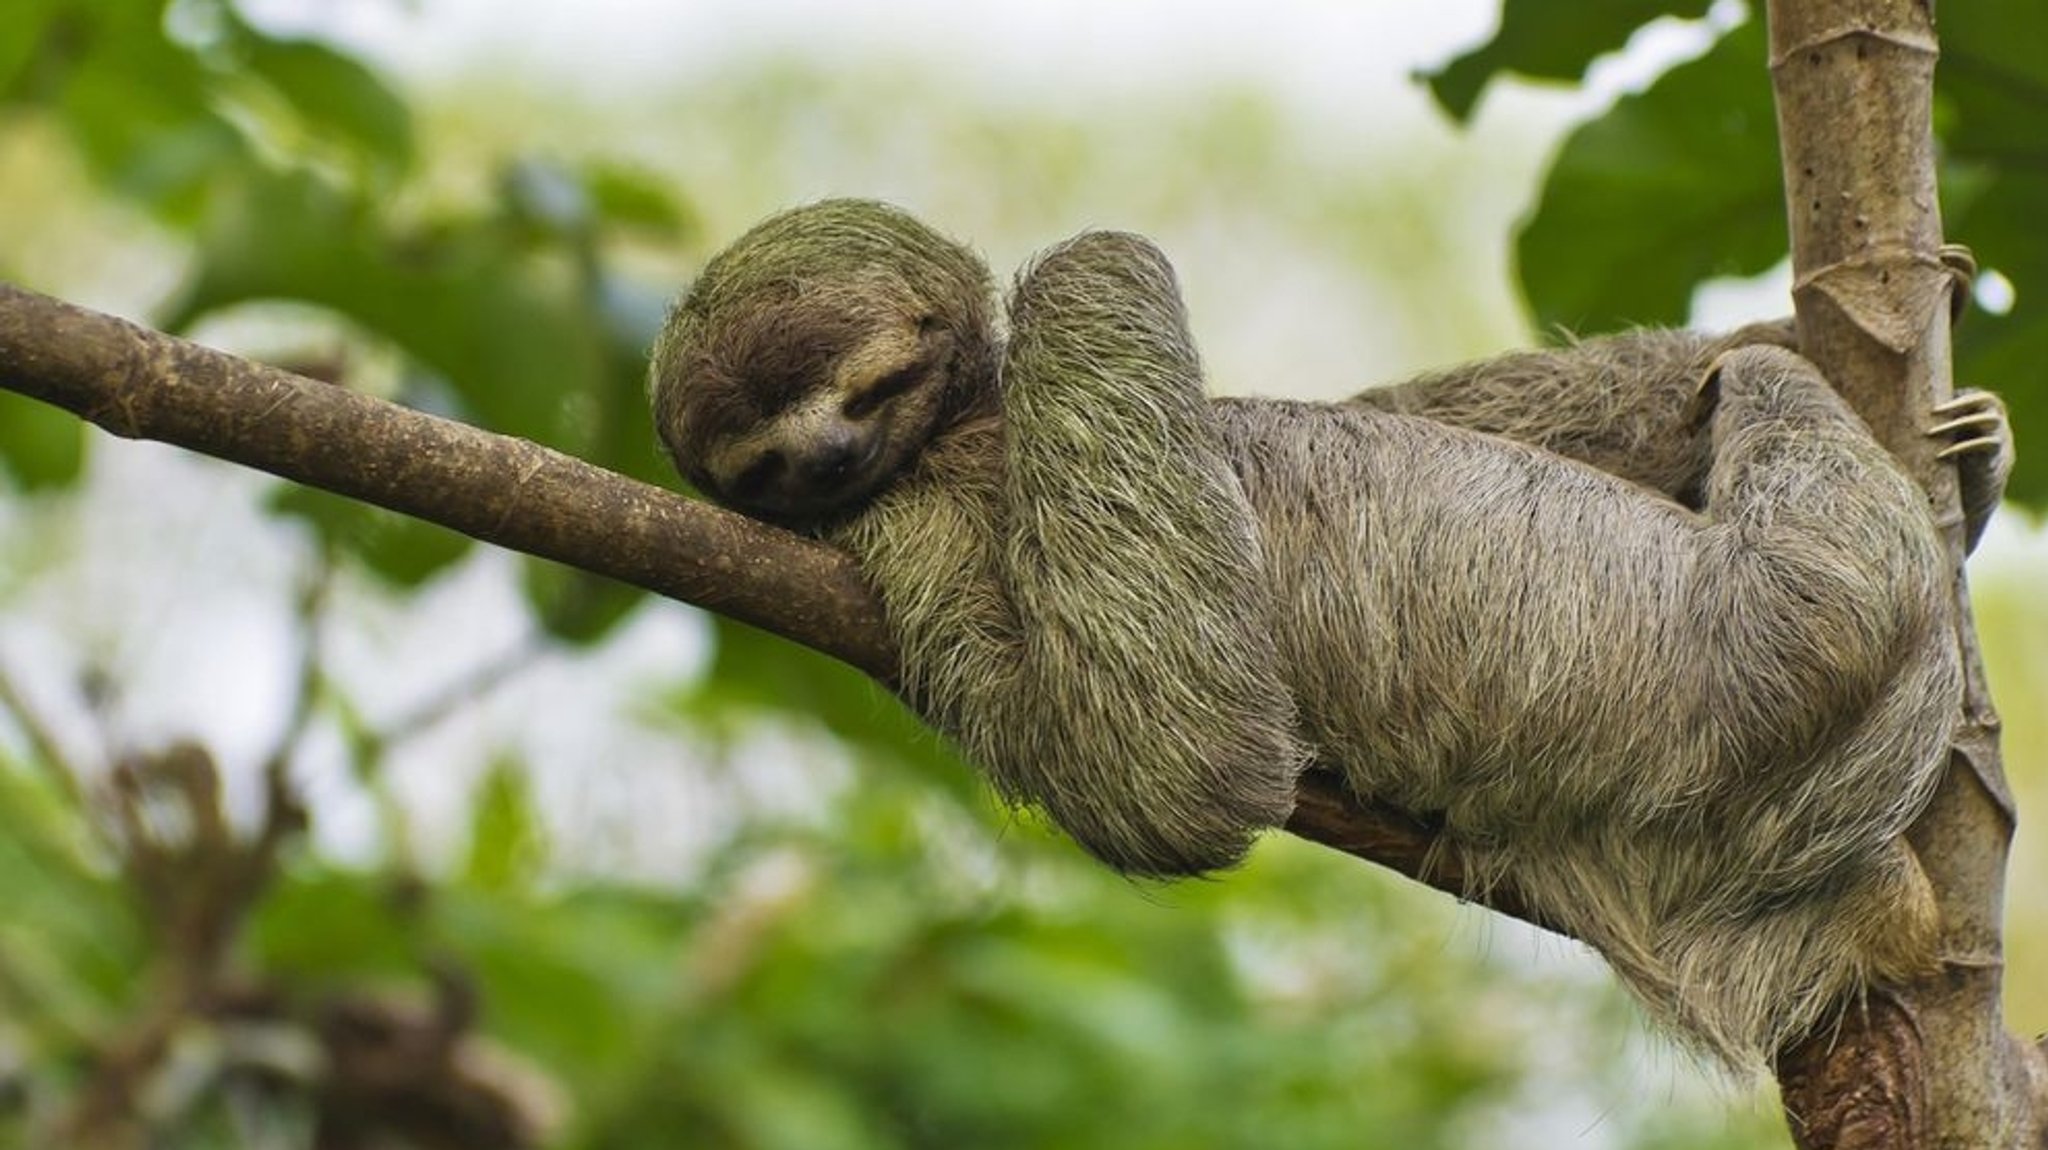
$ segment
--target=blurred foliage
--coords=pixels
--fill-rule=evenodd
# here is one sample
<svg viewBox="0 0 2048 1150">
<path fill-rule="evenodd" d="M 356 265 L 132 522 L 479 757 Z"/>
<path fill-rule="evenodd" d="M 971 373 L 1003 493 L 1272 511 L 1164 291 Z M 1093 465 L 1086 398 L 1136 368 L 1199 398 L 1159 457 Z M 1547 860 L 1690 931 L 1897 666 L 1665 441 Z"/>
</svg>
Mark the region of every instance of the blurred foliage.
<svg viewBox="0 0 2048 1150">
<path fill-rule="evenodd" d="M 1752 3 L 1752 13 L 1696 60 L 1680 65 L 1571 134 L 1550 170 L 1539 205 L 1519 234 L 1518 269 L 1535 318 L 1543 328 L 1588 333 L 1636 324 L 1685 322 L 1695 286 L 1711 276 L 1755 276 L 1782 260 L 1788 244 L 1771 88 L 1761 77 L 1766 48 L 1762 18 Z M 1935 116 L 1947 237 L 1972 248 L 1981 264 L 2016 288 L 2009 312 L 1975 315 L 1956 332 L 1956 377 L 2003 393 L 2021 440 L 2048 418 L 2048 234 L 2038 224 L 2039 205 L 2048 198 L 2048 64 L 2048 7 L 1981 3 L 1942 7 Z M 1468 116 L 1485 81 L 1505 71 L 1545 79 L 1577 80 L 1596 58 L 1621 46 L 1627 33 L 1652 16 L 1699 17 L 1708 6 L 1695 0 L 1651 0 L 1593 5 L 1584 19 L 1560 20 L 1542 0 L 1504 0 L 1502 27 L 1494 39 L 1436 71 L 1429 83 L 1443 107 L 1461 120 Z M 2048 470 L 2023 451 L 2007 497 L 2036 509 L 2048 506 Z"/>
<path fill-rule="evenodd" d="M 895 702 L 848 669 L 726 620 L 709 620 L 710 665 L 648 706 L 678 742 L 712 764 L 746 756 L 766 730 L 829 746 L 856 764 L 857 779 L 774 815 L 740 809 L 699 868 L 662 887 L 593 880 L 557 865 L 546 797 L 519 752 L 499 747 L 469 797 L 462 847 L 442 868 L 417 863 L 389 765 L 418 722 L 380 728 L 318 657 L 326 604 L 309 595 L 298 620 L 313 656 L 254 815 L 228 811 L 210 754 L 195 747 L 73 761 L 0 672 L 0 730 L 26 749 L 0 758 L 0 1146 L 461 1146 L 822 1148 L 1485 1146 L 1543 1140 L 1509 1133 L 1525 1115 L 1638 1090 L 1644 1078 L 1622 1045 L 1633 1018 L 1609 989 L 1445 942 L 1451 907 L 1300 844 L 1274 844 L 1227 882 L 1146 888 L 1104 875 L 1029 819 L 995 813 L 969 771 Z M 225 0 L 13 0 L 0 6 L 0 132 L 42 130 L 67 143 L 97 187 L 171 236 L 185 275 L 155 318 L 175 331 L 282 300 L 332 321 L 298 369 L 541 441 L 628 474 L 663 479 L 641 399 L 642 357 L 666 290 L 634 262 L 700 258 L 717 194 L 748 204 L 790 187 L 789 155 L 828 143 L 893 176 L 923 168 L 929 138 L 995 175 L 968 197 L 992 232 L 1016 231 L 1086 177 L 1132 189 L 1162 219 L 1271 197 L 1274 172 L 1294 172 L 1299 231 L 1288 248 L 1260 229 L 1222 235 L 1234 259 L 1396 255 L 1409 296 L 1378 330 L 1469 325 L 1483 306 L 1444 253 L 1462 238 L 1386 222 L 1456 193 L 1420 156 L 1337 174 L 1288 144 L 1272 107 L 1244 97 L 1139 124 L 968 114 L 927 89 L 865 107 L 817 75 L 787 66 L 753 87 L 700 91 L 688 112 L 760 147 L 694 146 L 684 179 L 533 142 L 545 127 L 514 114 L 514 145 L 423 129 L 420 104 L 346 51 L 264 31 Z M 1540 320 L 1578 325 L 1678 317 L 1700 277 L 1761 269 L 1783 246 L 1767 98 L 1751 25 L 1574 135 L 1522 240 L 1522 274 Z M 1995 159 L 2024 144 L 2038 59 L 1945 9 L 1945 138 L 1972 194 L 1950 216 L 1988 265 L 2027 285 L 2033 239 L 2012 223 L 2025 181 Z M 1435 77 L 1439 99 L 1463 116 L 1496 71 L 1567 80 L 1657 14 L 1697 15 L 1705 4 L 1614 2 L 1559 14 L 1514 0 L 1496 39 Z M 316 541 L 308 565 L 372 573 L 394 595 L 421 596 L 473 550 L 465 538 L 326 495 L 277 486 L 269 510 Z M 335 741 L 382 824 L 372 856 L 346 864 L 308 848 L 287 769 L 322 734 Z M 86 473 L 85 436 L 70 417 L 0 394 L 0 464 L 26 495 L 57 499 Z M 1767 1107 L 1726 1117 L 1666 1098 L 1658 1106 L 1595 1117 L 1605 1145 L 1670 1148 L 1783 1144 L 1783 1124 Z M 528 612 L 553 639 L 602 650 L 637 595 L 558 567 L 528 562 L 519 583 Z M 2025 297 L 2010 317 L 1966 325 L 1966 371 L 1998 362 L 2022 423 L 2019 365 L 2037 337 Z"/>
<path fill-rule="evenodd" d="M 661 479 L 643 398 L 644 350 L 661 318 L 661 292 L 613 272 L 600 247 L 621 232 L 673 243 L 689 230 L 690 212 L 666 187 L 626 167 L 597 163 L 573 167 L 519 156 L 500 163 L 494 196 L 481 204 L 437 213 L 407 211 L 401 197 L 416 163 L 411 115 L 405 101 L 367 66 L 325 44 L 266 35 L 223 0 L 39 0 L 0 11 L 0 99 L 54 117 L 104 186 L 192 239 L 195 254 L 184 287 L 157 319 L 166 330 L 184 331 L 211 314 L 251 301 L 295 301 L 318 306 L 399 349 L 406 367 L 396 398 L 539 441 L 636 477 Z M 280 497 L 278 510 L 303 520 L 389 580 L 413 587 L 461 557 L 471 544 L 442 530 L 312 492 Z M 633 595 L 597 580 L 538 564 L 528 587 L 538 617 L 559 637 L 585 643 L 603 636 L 633 602 Z M 9 397 L 0 460 L 29 483 L 60 483 L 77 473 L 76 427 L 63 429 Z"/>
</svg>

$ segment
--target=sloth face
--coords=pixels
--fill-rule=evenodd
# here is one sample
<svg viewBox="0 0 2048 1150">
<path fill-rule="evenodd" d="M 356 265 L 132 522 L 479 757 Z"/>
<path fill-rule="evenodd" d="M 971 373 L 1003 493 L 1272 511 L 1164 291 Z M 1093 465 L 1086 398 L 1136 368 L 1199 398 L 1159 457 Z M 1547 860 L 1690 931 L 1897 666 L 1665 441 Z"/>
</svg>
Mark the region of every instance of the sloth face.
<svg viewBox="0 0 2048 1150">
<path fill-rule="evenodd" d="M 926 444 L 969 416 L 995 412 L 1000 370 L 994 291 L 986 267 L 972 252 L 895 209 L 871 201 L 835 200 L 790 210 L 762 222 L 711 261 L 671 313 L 654 350 L 650 379 L 657 429 L 681 472 L 708 497 L 756 518 L 800 529 L 823 527 L 854 514 L 914 464 Z"/>
<path fill-rule="evenodd" d="M 666 432 L 682 470 L 709 498 L 752 517 L 798 529 L 816 528 L 864 505 L 903 471 L 949 416 L 957 340 L 946 324 L 930 315 L 895 314 L 886 318 L 799 300 L 792 305 L 770 308 L 726 328 L 717 356 L 707 356 L 685 369 L 686 396 Z"/>
</svg>

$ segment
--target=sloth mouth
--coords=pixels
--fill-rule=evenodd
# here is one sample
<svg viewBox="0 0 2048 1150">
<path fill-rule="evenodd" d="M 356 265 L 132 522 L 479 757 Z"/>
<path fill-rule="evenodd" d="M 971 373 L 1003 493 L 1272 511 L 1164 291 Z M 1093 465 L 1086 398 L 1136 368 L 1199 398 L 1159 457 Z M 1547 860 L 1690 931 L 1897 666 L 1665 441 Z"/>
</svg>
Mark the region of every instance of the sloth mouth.
<svg viewBox="0 0 2048 1150">
<path fill-rule="evenodd" d="M 884 458 L 884 441 L 878 437 L 871 439 L 854 454 L 833 461 L 806 477 L 790 476 L 788 480 L 747 496 L 724 499 L 726 505 L 749 516 L 793 530 L 814 532 L 858 511 L 893 482 L 898 468 Z"/>
</svg>

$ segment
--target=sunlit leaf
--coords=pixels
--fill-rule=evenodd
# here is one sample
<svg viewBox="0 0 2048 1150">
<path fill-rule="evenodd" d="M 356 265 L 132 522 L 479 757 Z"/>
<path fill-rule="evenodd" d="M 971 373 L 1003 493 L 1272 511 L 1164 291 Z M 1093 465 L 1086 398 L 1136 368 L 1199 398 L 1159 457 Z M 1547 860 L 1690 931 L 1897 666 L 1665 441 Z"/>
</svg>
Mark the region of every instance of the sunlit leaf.
<svg viewBox="0 0 2048 1150">
<path fill-rule="evenodd" d="M 279 488 L 269 503 L 274 510 L 305 520 L 341 552 L 360 560 L 366 567 L 397 587 L 415 587 L 459 561 L 474 543 L 468 537 L 433 524 L 311 488 L 292 485 Z"/>
<path fill-rule="evenodd" d="M 133 973 L 148 951 L 134 903 L 102 845 L 94 839 L 76 796 L 53 784 L 46 772 L 60 767 L 42 763 L 36 772 L 0 753 L 0 887 L 7 892 L 7 910 L 0 918 L 0 1000 L 4 1013 L 29 1026 L 69 1031 L 96 1022 L 103 1011 L 126 1007 L 136 991 Z"/>
<path fill-rule="evenodd" d="M 461 876 L 464 882 L 481 890 L 504 894 L 528 889 L 539 874 L 546 855 L 545 830 L 534 807 L 531 786 L 526 770 L 516 762 L 500 759 L 489 768 L 471 800 L 470 841 Z"/>
<path fill-rule="evenodd" d="M 610 633 L 645 596 L 645 592 L 603 577 L 548 561 L 529 558 L 522 563 L 522 583 L 528 601 L 545 630 L 556 638 L 579 645 L 595 643 Z"/>
<path fill-rule="evenodd" d="M 204 204 L 206 187 L 219 173 L 248 158 L 245 141 L 212 107 L 206 73 L 189 54 L 163 39 L 154 4 L 115 3 L 68 9 L 66 20 L 80 20 L 94 50 L 74 59 L 62 73 L 56 102 L 78 147 L 108 187 L 179 223 L 189 222 Z"/>
<path fill-rule="evenodd" d="M 1943 181 L 1949 238 L 1970 245 L 1983 267 L 1996 270 L 2013 285 L 2015 299 L 2008 315 L 1974 314 L 1957 330 L 1957 384 L 2001 391 L 2022 444 L 2048 426 L 2048 230 L 2041 225 L 2041 205 L 2048 202 L 2048 140 L 2040 126 L 2048 121 L 2048 55 L 2037 48 L 2048 41 L 2048 10 L 2039 5 L 1945 5 L 1941 10 L 1942 54 L 1936 80 L 1942 111 L 1944 156 L 1951 166 Z M 2048 505 L 2048 466 L 2022 447 L 2007 495 L 2038 509 Z M 1949 195 L 1962 177 L 1969 181 L 1968 196 Z"/>
<path fill-rule="evenodd" d="M 356 59 L 315 41 L 275 39 L 251 33 L 240 41 L 244 66 L 283 97 L 314 129 L 342 138 L 370 159 L 395 173 L 411 163 L 413 145 L 410 111 L 373 71 Z"/>
<path fill-rule="evenodd" d="M 84 424 L 67 412 L 10 392 L 0 392 L 0 468 L 27 489 L 70 485 L 78 476 L 83 462 L 85 442 Z"/>
<path fill-rule="evenodd" d="M 1762 23 L 1752 20 L 1727 35 L 1707 55 L 1674 69 L 1646 92 L 1620 100 L 1610 112 L 1571 133 L 1549 173 L 1538 209 L 1517 237 L 1517 272 L 1539 325 L 1586 333 L 1642 324 L 1684 322 L 1696 284 L 1709 277 L 1758 274 L 1785 257 L 1786 225 Z"/>
<path fill-rule="evenodd" d="M 440 230 L 399 230 L 379 217 L 377 207 L 307 173 L 251 172 L 219 194 L 202 235 L 198 271 L 167 323 L 184 327 L 209 312 L 251 300 L 291 299 L 329 307 L 390 342 L 447 380 L 471 416 L 494 430 L 524 436 L 577 454 L 594 429 L 573 399 L 603 378 L 608 365 L 598 325 L 554 268 L 532 260 L 485 221 L 452 221 Z"/>
<path fill-rule="evenodd" d="M 7 99 L 23 81 L 24 70 L 39 52 L 47 49 L 46 36 L 57 13 L 61 10 L 64 0 L 14 0 L 10 4 L 0 5 L 0 100 Z"/>
<path fill-rule="evenodd" d="M 598 162 L 586 165 L 582 173 L 598 214 L 606 223 L 629 227 L 669 243 L 686 244 L 695 240 L 702 226 L 693 209 L 671 184 L 658 175 L 622 164 Z"/>
<path fill-rule="evenodd" d="M 1596 57 L 1621 48 L 1635 30 L 1661 16 L 1700 18 L 1711 5 L 1711 0 L 1603 0 L 1574 4 L 1568 14 L 1546 0 L 1502 0 L 1500 24 L 1493 37 L 1484 44 L 1423 75 L 1440 106 L 1456 120 L 1466 121 L 1487 83 L 1502 71 L 1547 80 L 1576 80 Z"/>
</svg>

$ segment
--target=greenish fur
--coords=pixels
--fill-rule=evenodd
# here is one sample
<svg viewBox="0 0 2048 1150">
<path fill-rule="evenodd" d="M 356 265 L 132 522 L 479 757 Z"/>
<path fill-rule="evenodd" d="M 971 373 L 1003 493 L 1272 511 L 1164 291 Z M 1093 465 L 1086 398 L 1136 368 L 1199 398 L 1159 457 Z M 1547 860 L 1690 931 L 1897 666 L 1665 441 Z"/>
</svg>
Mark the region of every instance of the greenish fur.
<svg viewBox="0 0 2048 1150">
<path fill-rule="evenodd" d="M 1510 877 L 1529 905 L 1600 950 L 1653 1015 L 1729 1062 L 1751 1067 L 1870 982 L 1927 965 L 1935 910 L 1920 869 L 1898 839 L 1935 785 L 1960 687 L 1944 560 L 1923 496 L 1805 361 L 1781 324 L 1719 338 L 1651 331 L 1498 358 L 1333 404 L 1207 398 L 1170 265 L 1141 237 L 1091 232 L 1052 249 L 1019 276 L 1003 341 L 986 275 L 971 253 L 890 207 L 834 200 L 771 218 L 716 259 L 672 314 L 651 375 L 660 430 L 679 462 L 712 496 L 819 531 L 857 556 L 886 608 L 900 648 L 903 695 L 1014 798 L 1043 805 L 1082 845 L 1123 871 L 1164 876 L 1226 867 L 1290 811 L 1296 775 L 1311 761 L 1343 771 L 1359 794 L 1443 820 L 1443 840 L 1480 887 Z M 877 415 L 814 401 L 861 395 L 878 378 L 902 388 Z M 757 398 L 792 361 L 810 367 L 798 403 Z M 856 445 L 824 470 L 805 451 L 820 427 Z M 774 491 L 738 494 L 735 477 L 773 453 Z M 808 339 L 814 350 L 791 359 L 775 343 Z"/>
</svg>

